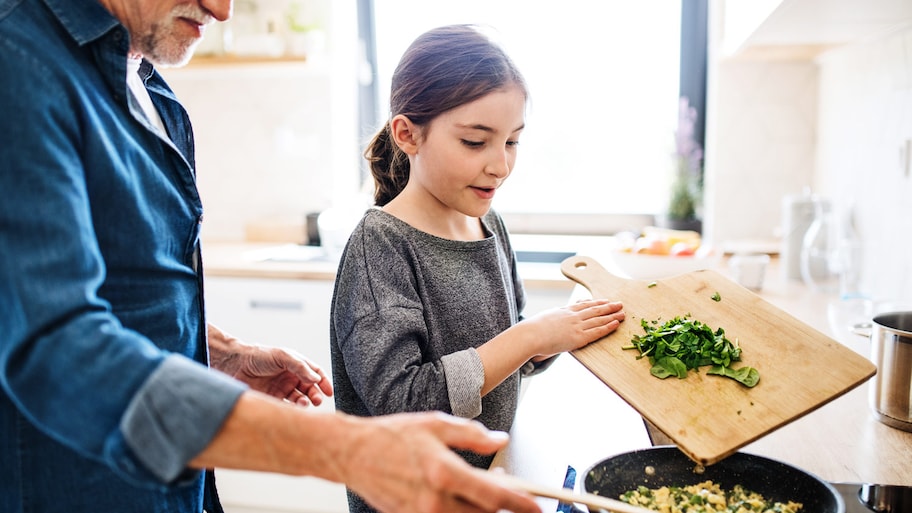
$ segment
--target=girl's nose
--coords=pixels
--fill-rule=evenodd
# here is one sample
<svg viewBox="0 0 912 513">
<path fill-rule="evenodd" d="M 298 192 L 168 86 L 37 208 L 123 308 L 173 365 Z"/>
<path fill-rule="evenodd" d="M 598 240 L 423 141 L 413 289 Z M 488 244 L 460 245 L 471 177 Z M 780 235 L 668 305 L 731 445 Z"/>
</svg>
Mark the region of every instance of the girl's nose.
<svg viewBox="0 0 912 513">
<path fill-rule="evenodd" d="M 505 151 L 491 160 L 486 167 L 486 172 L 491 175 L 501 179 L 506 178 L 510 173 L 512 169 L 513 157 L 510 153 Z"/>
</svg>

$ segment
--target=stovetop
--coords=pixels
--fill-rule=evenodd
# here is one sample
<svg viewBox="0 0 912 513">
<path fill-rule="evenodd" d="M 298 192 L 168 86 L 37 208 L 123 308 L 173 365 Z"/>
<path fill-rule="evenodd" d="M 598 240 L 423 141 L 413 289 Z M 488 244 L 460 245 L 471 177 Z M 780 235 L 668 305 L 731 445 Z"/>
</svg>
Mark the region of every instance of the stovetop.
<svg viewBox="0 0 912 513">
<path fill-rule="evenodd" d="M 842 497 L 845 504 L 845 513 L 912 513 L 912 486 L 885 486 L 855 483 L 830 483 Z"/>
</svg>

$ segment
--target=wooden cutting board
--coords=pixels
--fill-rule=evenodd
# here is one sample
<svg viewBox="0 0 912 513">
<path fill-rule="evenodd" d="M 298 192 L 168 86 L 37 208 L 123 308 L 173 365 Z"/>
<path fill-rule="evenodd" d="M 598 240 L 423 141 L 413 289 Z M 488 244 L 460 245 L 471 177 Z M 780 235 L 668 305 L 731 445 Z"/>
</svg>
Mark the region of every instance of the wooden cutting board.
<svg viewBox="0 0 912 513">
<path fill-rule="evenodd" d="M 698 271 L 652 282 L 615 277 L 591 257 L 575 256 L 565 260 L 561 267 L 564 275 L 589 289 L 593 297 L 615 299 L 623 301 L 626 319 L 616 332 L 572 353 L 577 359 L 669 438 L 694 461 L 707 466 L 717 462 L 749 443 L 835 399 L 872 377 L 877 369 L 869 360 L 776 307 L 742 286 L 714 271 Z M 663 380 L 652 376 L 647 358 L 637 359 L 638 350 L 621 348 L 630 345 L 633 335 L 644 335 L 640 319 L 665 321 L 688 314 L 715 330 L 723 327 L 727 338 L 742 347 L 741 361 L 732 367 L 751 366 L 759 370 L 760 382 L 749 389 L 732 379 L 705 374 L 708 367 L 690 371 L 685 379 L 669 378 Z M 605 426 L 605 436 L 611 436 L 611 426 Z M 720 302 L 712 299 L 716 292 L 721 298 Z"/>
</svg>

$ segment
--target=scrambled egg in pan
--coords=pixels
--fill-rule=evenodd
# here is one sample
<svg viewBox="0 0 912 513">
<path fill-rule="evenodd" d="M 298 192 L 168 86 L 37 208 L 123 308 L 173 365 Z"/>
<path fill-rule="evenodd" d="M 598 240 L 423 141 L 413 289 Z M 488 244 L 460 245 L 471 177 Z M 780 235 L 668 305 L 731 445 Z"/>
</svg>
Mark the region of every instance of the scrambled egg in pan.
<svg viewBox="0 0 912 513">
<path fill-rule="evenodd" d="M 727 492 L 710 480 L 695 485 L 683 487 L 664 487 L 652 489 L 642 486 L 621 495 L 619 500 L 663 513 L 704 513 L 715 512 L 738 513 L 796 513 L 801 510 L 802 504 L 790 501 L 785 503 L 767 501 L 759 494 L 749 491 L 737 484 L 733 490 Z"/>
</svg>

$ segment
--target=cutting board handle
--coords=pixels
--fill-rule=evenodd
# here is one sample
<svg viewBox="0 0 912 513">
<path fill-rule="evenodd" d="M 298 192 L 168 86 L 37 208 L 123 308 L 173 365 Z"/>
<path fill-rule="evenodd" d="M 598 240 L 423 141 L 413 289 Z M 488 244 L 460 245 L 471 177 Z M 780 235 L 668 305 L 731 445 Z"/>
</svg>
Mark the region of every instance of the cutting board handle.
<svg viewBox="0 0 912 513">
<path fill-rule="evenodd" d="M 617 276 L 609 272 L 597 261 L 591 257 L 578 255 L 567 258 L 561 263 L 561 271 L 568 278 L 584 286 L 593 293 L 596 286 L 607 286 L 606 290 L 613 290 L 628 280 Z"/>
</svg>

